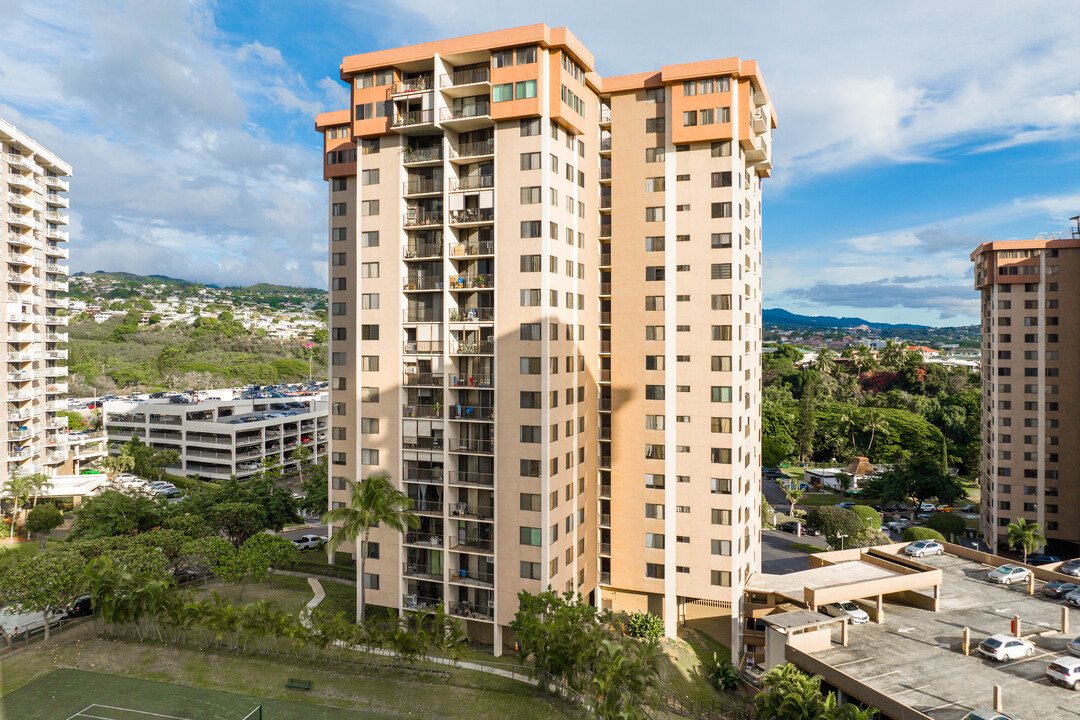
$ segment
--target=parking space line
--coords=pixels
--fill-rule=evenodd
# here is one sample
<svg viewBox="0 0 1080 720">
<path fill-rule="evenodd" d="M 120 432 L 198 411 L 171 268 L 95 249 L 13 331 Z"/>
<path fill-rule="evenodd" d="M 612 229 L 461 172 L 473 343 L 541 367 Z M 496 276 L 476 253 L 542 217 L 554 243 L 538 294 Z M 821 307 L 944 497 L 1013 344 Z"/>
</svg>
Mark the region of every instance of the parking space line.
<svg viewBox="0 0 1080 720">
<path fill-rule="evenodd" d="M 1056 655 L 1056 653 L 1048 652 L 1045 652 L 1026 658 L 1017 659 L 1007 663 L 1007 665 L 1012 666 L 1018 665 L 1024 663 L 1042 659 Z"/>
<path fill-rule="evenodd" d="M 865 683 L 869 681 L 879 679 L 890 675 L 899 673 L 899 670 L 896 670 L 884 673 L 859 679 L 859 681 Z"/>
<path fill-rule="evenodd" d="M 832 666 L 834 667 L 843 667 L 849 665 L 865 662 L 871 660 L 870 656 L 858 659 L 847 661 Z"/>
</svg>

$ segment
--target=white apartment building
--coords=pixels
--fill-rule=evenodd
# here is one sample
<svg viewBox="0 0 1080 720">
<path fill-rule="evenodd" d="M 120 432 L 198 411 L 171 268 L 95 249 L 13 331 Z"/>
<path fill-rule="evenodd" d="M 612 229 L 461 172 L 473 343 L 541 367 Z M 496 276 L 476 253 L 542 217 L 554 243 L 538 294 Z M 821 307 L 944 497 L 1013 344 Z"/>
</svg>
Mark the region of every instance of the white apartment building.
<svg viewBox="0 0 1080 720">
<path fill-rule="evenodd" d="M 72 171 L 69 164 L 5 121 L 0 118 L 0 233 L 3 243 L 4 277 L 5 289 L 0 295 L 0 342 L 3 346 L 4 381 L 0 386 L 0 479 L 37 473 L 55 475 L 68 458 L 66 418 L 55 416 L 57 411 L 66 410 L 67 368 L 59 363 L 67 358 L 67 317 L 59 314 L 68 304 L 56 294 L 67 290 L 68 199 L 65 194 Z"/>
</svg>

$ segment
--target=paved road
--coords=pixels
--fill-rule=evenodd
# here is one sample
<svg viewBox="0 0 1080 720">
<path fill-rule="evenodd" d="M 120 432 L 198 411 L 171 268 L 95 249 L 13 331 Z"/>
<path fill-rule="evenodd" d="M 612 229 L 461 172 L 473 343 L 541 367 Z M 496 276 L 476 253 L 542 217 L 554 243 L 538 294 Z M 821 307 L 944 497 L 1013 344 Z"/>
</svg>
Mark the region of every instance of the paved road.
<svg viewBox="0 0 1080 720">
<path fill-rule="evenodd" d="M 298 538 L 304 535 L 313 535 L 326 536 L 326 526 L 314 523 L 309 525 L 302 525 L 296 528 L 286 530 L 281 532 L 280 535 L 285 538 L 290 540 Z"/>
<path fill-rule="evenodd" d="M 781 574 L 809 569 L 809 557 L 807 553 L 790 549 L 788 545 L 795 543 L 813 544 L 823 548 L 827 545 L 822 537 L 798 537 L 789 533 L 772 530 L 762 530 L 762 572 L 770 574 Z"/>
</svg>

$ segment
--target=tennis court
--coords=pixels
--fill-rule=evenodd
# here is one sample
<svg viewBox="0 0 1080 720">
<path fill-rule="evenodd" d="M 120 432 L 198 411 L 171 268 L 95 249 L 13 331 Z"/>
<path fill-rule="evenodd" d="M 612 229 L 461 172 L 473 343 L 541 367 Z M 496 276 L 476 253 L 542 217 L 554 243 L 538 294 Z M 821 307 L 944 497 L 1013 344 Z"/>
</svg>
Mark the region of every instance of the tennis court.
<svg viewBox="0 0 1080 720">
<path fill-rule="evenodd" d="M 0 697 L 0 718 L 18 718 L 22 720 L 345 720 L 394 720 L 389 716 L 293 701 L 260 698 L 217 691 L 69 669 L 54 671 L 19 689 Z"/>
</svg>

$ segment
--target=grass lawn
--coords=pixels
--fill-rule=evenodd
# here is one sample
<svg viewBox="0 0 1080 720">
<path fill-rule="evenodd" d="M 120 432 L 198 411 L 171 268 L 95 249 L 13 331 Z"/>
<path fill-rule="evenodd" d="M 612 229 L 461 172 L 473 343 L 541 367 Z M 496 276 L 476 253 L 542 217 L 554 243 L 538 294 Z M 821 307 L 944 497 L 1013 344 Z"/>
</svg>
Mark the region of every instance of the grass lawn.
<svg viewBox="0 0 1080 720">
<path fill-rule="evenodd" d="M 313 593 L 305 577 L 276 574 L 272 582 L 252 583 L 242 586 L 230 584 L 215 580 L 195 590 L 198 599 L 207 599 L 213 592 L 237 604 L 245 604 L 257 601 L 269 600 L 275 602 L 283 611 L 296 614 L 312 599 Z M 323 583 L 329 597 L 330 589 L 325 587 L 330 583 Z"/>
<path fill-rule="evenodd" d="M 708 703 L 731 697 L 730 693 L 722 693 L 713 688 L 708 679 L 708 670 L 714 651 L 719 658 L 730 658 L 730 649 L 706 634 L 680 626 L 677 639 L 665 639 L 660 642 L 667 659 L 661 668 L 660 693 L 677 699 Z"/>
<path fill-rule="evenodd" d="M 814 545 L 802 543 L 791 543 L 787 546 L 793 550 L 811 553 L 817 553 L 826 552 L 828 548 L 824 548 Z"/>
<path fill-rule="evenodd" d="M 245 716 L 236 712 L 256 700 L 263 702 L 266 720 L 358 717 L 356 711 L 373 714 L 358 716 L 367 720 L 380 717 L 461 718 L 466 707 L 468 718 L 514 718 L 520 720 L 573 717 L 562 702 L 540 696 L 537 690 L 517 681 L 458 669 L 447 678 L 416 677 L 400 670 L 366 669 L 351 664 L 334 664 L 196 648 L 120 642 L 94 637 L 94 625 L 89 623 L 58 634 L 48 643 L 39 643 L 10 654 L 0 661 L 0 717 L 17 717 L 32 720 L 64 720 L 92 703 L 130 707 L 148 696 L 162 701 L 151 711 L 196 720 L 241 720 Z M 68 711 L 67 704 L 51 707 L 52 680 L 37 688 L 29 684 L 57 669 L 80 670 L 170 685 L 153 686 L 153 695 L 140 683 L 135 691 L 109 693 L 110 685 L 96 675 L 79 675 L 77 707 Z M 241 688 L 247 697 L 230 695 L 221 702 L 227 714 L 191 715 L 160 708 L 187 687 L 228 693 Z M 309 692 L 284 689 L 287 678 L 311 679 L 315 687 Z M 323 708 L 339 708 L 354 711 L 350 716 Z M 196 691 L 191 697 L 212 697 Z M 299 709 L 281 701 L 299 702 Z M 26 694 L 15 692 L 27 686 Z M 280 715 L 269 712 L 280 707 Z"/>
</svg>

